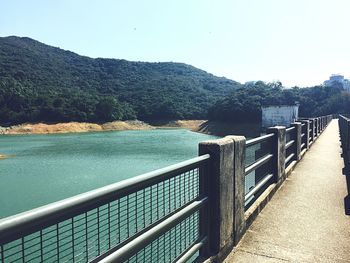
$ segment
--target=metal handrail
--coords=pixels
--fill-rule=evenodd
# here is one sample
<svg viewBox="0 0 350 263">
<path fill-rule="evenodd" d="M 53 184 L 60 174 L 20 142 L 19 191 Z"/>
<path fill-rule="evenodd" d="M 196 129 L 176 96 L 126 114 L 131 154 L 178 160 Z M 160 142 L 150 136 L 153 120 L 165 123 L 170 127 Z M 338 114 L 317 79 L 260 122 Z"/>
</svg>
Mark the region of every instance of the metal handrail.
<svg viewBox="0 0 350 263">
<path fill-rule="evenodd" d="M 248 147 L 259 143 L 267 140 L 275 136 L 274 135 L 273 133 L 270 134 L 265 135 L 255 138 L 251 139 L 246 141 L 246 147 Z"/>
<path fill-rule="evenodd" d="M 294 125 L 293 127 L 290 127 L 286 129 L 286 133 L 288 133 L 294 130 L 295 129 Z"/>
<path fill-rule="evenodd" d="M 245 175 L 247 175 L 253 171 L 254 171 L 266 163 L 270 160 L 271 160 L 273 156 L 272 154 L 269 154 L 265 156 L 257 160 L 257 161 L 245 168 Z"/>
<path fill-rule="evenodd" d="M 176 263 L 184 263 L 188 262 L 189 259 L 197 252 L 203 247 L 207 240 L 207 237 L 205 237 L 198 242 L 197 242 L 189 248 L 187 252 L 182 255 L 179 259 L 175 260 Z"/>
<path fill-rule="evenodd" d="M 286 142 L 286 147 L 285 145 L 286 150 L 291 146 L 294 144 L 295 140 L 290 140 L 287 144 Z"/>
<path fill-rule="evenodd" d="M 269 174 L 265 176 L 264 179 L 263 179 L 249 192 L 245 195 L 245 201 L 247 201 L 257 192 L 273 177 L 273 174 Z"/>
<path fill-rule="evenodd" d="M 285 160 L 285 164 L 286 164 L 293 158 L 295 154 L 293 153 L 291 153 Z"/>
<path fill-rule="evenodd" d="M 40 230 L 51 225 L 55 224 L 100 206 L 130 193 L 170 178 L 174 177 L 180 173 L 197 167 L 202 164 L 206 163 L 209 159 L 211 155 L 207 154 L 183 162 L 160 169 L 113 184 L 53 203 L 9 217 L 0 220 L 0 244 L 7 243 Z"/>
<path fill-rule="evenodd" d="M 256 170 L 262 166 L 267 163 L 272 159 L 274 155 L 269 153 L 255 161 L 251 164 L 246 167 L 245 168 L 245 174 L 246 176 L 252 172 Z M 245 202 L 246 202 L 252 198 L 264 185 L 269 182 L 270 178 L 272 178 L 273 174 L 267 174 L 258 184 L 254 186 L 254 188 L 245 195 Z M 246 141 L 246 147 L 252 146 L 262 142 L 264 142 L 274 137 L 276 135 L 273 133 L 265 135 Z"/>
<path fill-rule="evenodd" d="M 195 201 L 185 207 L 178 212 L 173 215 L 165 220 L 161 222 L 151 229 L 128 243 L 119 249 L 103 259 L 99 262 L 103 263 L 124 262 L 132 256 L 141 249 L 145 247 L 154 240 L 175 226 L 182 221 L 187 217 L 200 209 L 207 201 L 207 197 L 200 200 Z"/>
</svg>

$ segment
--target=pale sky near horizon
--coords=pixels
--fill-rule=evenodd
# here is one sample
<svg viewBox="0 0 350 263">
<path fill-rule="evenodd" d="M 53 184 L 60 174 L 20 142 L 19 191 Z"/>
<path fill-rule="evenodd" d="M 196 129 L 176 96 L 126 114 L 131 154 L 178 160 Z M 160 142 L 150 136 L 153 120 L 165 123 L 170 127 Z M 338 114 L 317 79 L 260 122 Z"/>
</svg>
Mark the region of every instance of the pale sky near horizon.
<svg viewBox="0 0 350 263">
<path fill-rule="evenodd" d="M 72 51 L 84 56 L 124 59 L 134 61 L 160 62 L 169 61 L 187 63 L 218 76 L 223 76 L 243 83 L 252 80 L 262 80 L 267 82 L 278 80 L 285 86 L 310 86 L 320 84 L 332 74 L 337 72 L 350 78 L 350 36 L 348 27 L 350 27 L 350 0 L 175 0 L 130 0 L 126 1 L 116 0 L 61 0 L 57 1 L 43 0 L 0 0 L 0 36 L 16 35 L 30 37 L 46 44 Z"/>
</svg>

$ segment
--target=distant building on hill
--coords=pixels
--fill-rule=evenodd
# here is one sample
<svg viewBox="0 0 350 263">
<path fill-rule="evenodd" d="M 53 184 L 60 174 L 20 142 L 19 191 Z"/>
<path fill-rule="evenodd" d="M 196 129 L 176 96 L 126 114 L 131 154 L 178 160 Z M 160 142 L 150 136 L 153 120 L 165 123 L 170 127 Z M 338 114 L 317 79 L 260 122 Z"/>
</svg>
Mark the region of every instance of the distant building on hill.
<svg viewBox="0 0 350 263">
<path fill-rule="evenodd" d="M 254 85 L 259 81 L 248 81 L 243 84 L 247 85 Z"/>
<path fill-rule="evenodd" d="M 296 105 L 290 105 L 292 106 L 287 105 L 271 106 L 263 106 L 262 109 L 262 127 L 265 128 L 274 126 L 278 125 L 279 126 L 285 126 L 287 127 L 298 119 L 298 115 L 299 105 L 297 102 Z"/>
<path fill-rule="evenodd" d="M 332 74 L 329 79 L 329 80 L 324 81 L 324 86 L 328 86 L 332 87 L 337 86 L 335 87 L 340 87 L 349 92 L 350 92 L 350 81 L 349 79 L 345 79 L 343 75 L 337 74 Z"/>
</svg>

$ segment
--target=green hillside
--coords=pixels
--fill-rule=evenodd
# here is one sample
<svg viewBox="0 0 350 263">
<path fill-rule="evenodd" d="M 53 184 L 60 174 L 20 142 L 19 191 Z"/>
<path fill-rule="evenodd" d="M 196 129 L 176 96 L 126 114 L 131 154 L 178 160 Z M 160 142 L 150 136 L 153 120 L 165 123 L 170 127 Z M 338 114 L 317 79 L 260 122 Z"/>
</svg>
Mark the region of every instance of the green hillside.
<svg viewBox="0 0 350 263">
<path fill-rule="evenodd" d="M 196 119 L 205 118 L 208 110 L 218 99 L 229 94 L 239 86 L 237 82 L 215 76 L 192 66 L 180 63 L 160 63 L 132 62 L 124 60 L 99 58 L 93 59 L 41 43 L 32 39 L 12 36 L 0 38 L 0 125 L 27 122 L 91 121 L 100 122 L 121 119 L 132 119 L 136 118 L 144 120 L 153 119 Z"/>
</svg>

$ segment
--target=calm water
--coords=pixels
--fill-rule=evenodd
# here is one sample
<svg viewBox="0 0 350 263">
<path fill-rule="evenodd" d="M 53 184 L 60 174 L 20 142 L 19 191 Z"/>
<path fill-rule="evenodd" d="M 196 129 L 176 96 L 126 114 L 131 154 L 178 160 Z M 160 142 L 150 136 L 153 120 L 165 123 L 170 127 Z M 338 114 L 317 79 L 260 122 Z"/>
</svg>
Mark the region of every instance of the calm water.
<svg viewBox="0 0 350 263">
<path fill-rule="evenodd" d="M 197 156 L 198 146 L 199 141 L 217 138 L 213 136 L 196 133 L 182 129 L 161 129 L 145 131 L 127 131 L 53 135 L 34 135 L 0 136 L 0 154 L 10 155 L 10 157 L 0 161 L 0 218 L 11 215 L 84 192 L 172 164 Z"/>
</svg>

